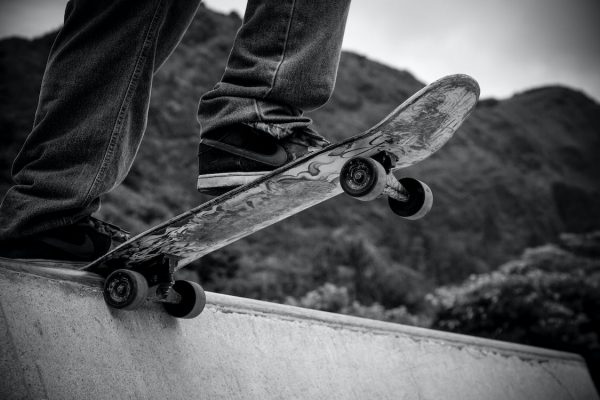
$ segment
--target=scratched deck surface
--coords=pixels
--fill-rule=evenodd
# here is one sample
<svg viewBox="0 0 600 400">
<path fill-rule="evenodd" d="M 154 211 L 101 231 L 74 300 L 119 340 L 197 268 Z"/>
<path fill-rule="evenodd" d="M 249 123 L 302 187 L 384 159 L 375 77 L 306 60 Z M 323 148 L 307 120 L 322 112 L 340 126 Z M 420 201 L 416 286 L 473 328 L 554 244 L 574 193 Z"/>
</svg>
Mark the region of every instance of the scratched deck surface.
<svg viewBox="0 0 600 400">
<path fill-rule="evenodd" d="M 118 266 L 134 266 L 163 253 L 176 260 L 179 269 L 202 256 L 335 196 L 342 192 L 339 182 L 339 172 L 344 163 L 350 158 L 361 155 L 370 155 L 382 150 L 393 152 L 400 158 L 395 169 L 407 167 L 421 161 L 437 151 L 447 142 L 473 109 L 479 95 L 479 87 L 473 79 L 464 75 L 455 75 L 438 80 L 415 94 L 374 127 L 360 134 L 299 159 L 253 182 L 203 204 L 164 223 L 138 235 L 83 269 L 106 273 Z"/>
</svg>

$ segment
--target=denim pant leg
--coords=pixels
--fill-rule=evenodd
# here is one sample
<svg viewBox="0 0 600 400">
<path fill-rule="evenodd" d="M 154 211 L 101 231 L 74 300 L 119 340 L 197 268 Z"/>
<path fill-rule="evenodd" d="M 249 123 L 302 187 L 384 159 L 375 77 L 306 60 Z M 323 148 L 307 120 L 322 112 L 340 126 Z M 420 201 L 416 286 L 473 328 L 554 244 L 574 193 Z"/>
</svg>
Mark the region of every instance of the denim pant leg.
<svg viewBox="0 0 600 400">
<path fill-rule="evenodd" d="M 284 129 L 308 125 L 312 122 L 302 112 L 313 109 L 324 104 L 332 94 L 339 62 L 341 47 L 350 0 L 248 0 L 243 24 L 237 34 L 224 75 L 214 89 L 203 96 L 199 105 L 198 118 L 202 126 L 202 135 L 213 129 L 233 123 L 244 122 L 260 122 L 273 123 Z"/>
<path fill-rule="evenodd" d="M 175 47 L 191 22 L 201 0 L 71 0 L 67 5 L 64 24 L 53 45 L 42 82 L 39 101 L 32 130 L 14 163 L 12 172 L 15 185 L 8 191 L 0 207 L 0 239 L 18 238 L 68 224 L 97 210 L 100 197 L 123 180 L 131 166 L 145 129 L 153 74 Z"/>
</svg>

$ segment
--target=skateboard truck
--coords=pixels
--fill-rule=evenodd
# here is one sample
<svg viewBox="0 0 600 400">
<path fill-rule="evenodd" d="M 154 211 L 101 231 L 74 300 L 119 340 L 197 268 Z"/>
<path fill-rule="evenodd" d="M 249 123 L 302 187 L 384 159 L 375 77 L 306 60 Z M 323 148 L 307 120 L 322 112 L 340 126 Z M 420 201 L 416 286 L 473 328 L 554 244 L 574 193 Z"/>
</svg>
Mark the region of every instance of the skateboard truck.
<svg viewBox="0 0 600 400">
<path fill-rule="evenodd" d="M 201 286 L 195 282 L 183 280 L 175 280 L 174 275 L 178 260 L 166 255 L 160 255 L 155 258 L 145 262 L 143 266 L 138 266 L 134 269 L 118 269 L 109 274 L 105 280 L 103 292 L 106 303 L 113 308 L 129 310 L 138 308 L 147 300 L 162 303 L 168 314 L 180 318 L 193 318 L 200 314 L 204 308 L 206 301 L 205 293 Z"/>
<path fill-rule="evenodd" d="M 163 268 L 159 268 L 156 274 L 152 276 L 148 279 L 149 284 L 155 284 L 150 288 L 150 292 L 154 295 L 148 299 L 158 302 L 167 303 L 179 303 L 181 300 L 181 296 L 176 291 L 172 290 L 175 283 L 174 274 L 176 262 L 172 258 L 167 256 L 162 256 L 161 259 L 160 264 L 164 266 Z"/>
<path fill-rule="evenodd" d="M 370 201 L 382 196 L 387 196 L 389 206 L 394 213 L 406 219 L 413 220 L 422 218 L 430 211 L 433 201 L 433 196 L 429 187 L 424 183 L 412 178 L 405 178 L 397 179 L 391 172 L 398 159 L 393 153 L 382 151 L 370 157 L 354 157 L 347 161 L 343 166 L 340 172 L 340 183 L 344 192 L 353 197 L 363 201 Z"/>
</svg>

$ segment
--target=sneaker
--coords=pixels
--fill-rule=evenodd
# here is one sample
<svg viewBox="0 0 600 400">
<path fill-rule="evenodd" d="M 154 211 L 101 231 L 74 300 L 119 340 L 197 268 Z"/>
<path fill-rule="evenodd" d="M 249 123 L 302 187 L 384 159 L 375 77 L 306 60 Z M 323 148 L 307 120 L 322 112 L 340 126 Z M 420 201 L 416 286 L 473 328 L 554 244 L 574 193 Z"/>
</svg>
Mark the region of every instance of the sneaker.
<svg viewBox="0 0 600 400">
<path fill-rule="evenodd" d="M 262 123 L 237 124 L 221 128 L 210 133 L 201 139 L 199 149 L 199 175 L 197 185 L 198 191 L 211 195 L 219 195 L 259 178 L 273 170 L 278 168 L 307 154 L 327 146 L 329 142 L 309 128 L 296 128 L 290 133 L 275 129 L 275 125 L 269 125 Z"/>
<path fill-rule="evenodd" d="M 27 238 L 0 241 L 0 257 L 14 259 L 33 261 L 86 262 L 90 262 L 107 253 L 112 247 L 124 242 L 129 238 L 129 233 L 116 226 L 90 216 L 82 219 L 71 225 L 57 228 Z"/>
</svg>

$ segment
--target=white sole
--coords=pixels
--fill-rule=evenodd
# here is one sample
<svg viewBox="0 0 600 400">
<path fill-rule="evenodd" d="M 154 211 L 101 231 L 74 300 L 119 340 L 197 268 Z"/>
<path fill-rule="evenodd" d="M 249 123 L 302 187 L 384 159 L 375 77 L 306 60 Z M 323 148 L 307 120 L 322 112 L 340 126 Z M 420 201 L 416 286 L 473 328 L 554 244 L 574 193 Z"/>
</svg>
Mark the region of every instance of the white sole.
<svg viewBox="0 0 600 400">
<path fill-rule="evenodd" d="M 223 173 L 200 175 L 197 182 L 197 190 L 204 190 L 235 187 L 244 185 L 253 181 L 267 174 L 270 171 L 258 171 L 256 172 L 245 172 Z"/>
</svg>

